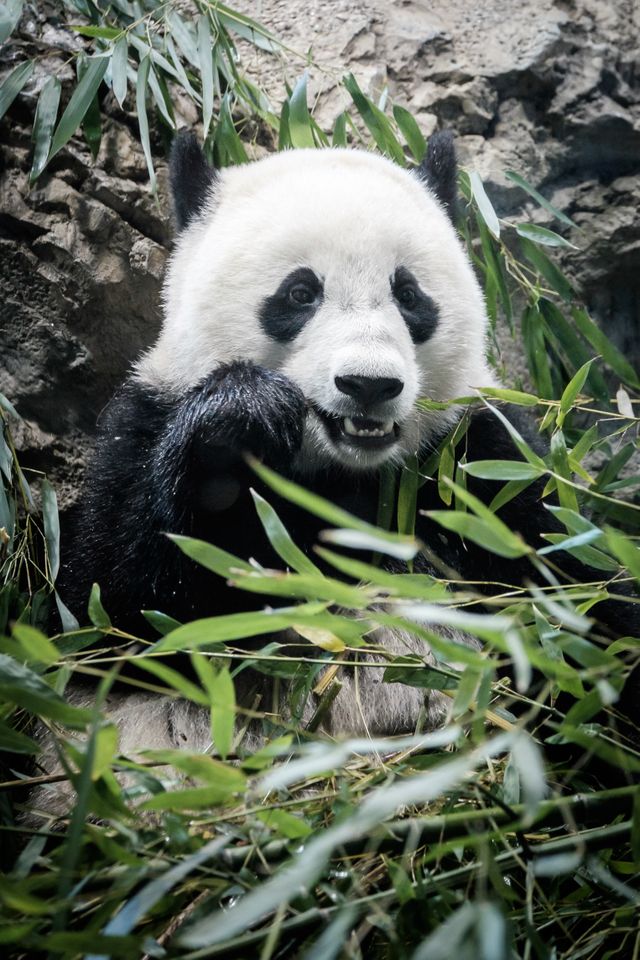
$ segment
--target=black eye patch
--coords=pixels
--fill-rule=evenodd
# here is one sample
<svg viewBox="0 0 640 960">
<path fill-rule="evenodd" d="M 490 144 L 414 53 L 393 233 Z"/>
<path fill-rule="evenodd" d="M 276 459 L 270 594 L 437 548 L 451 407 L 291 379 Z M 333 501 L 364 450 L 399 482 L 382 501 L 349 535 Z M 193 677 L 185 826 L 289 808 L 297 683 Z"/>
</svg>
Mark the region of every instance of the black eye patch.
<svg viewBox="0 0 640 960">
<path fill-rule="evenodd" d="M 411 272 L 404 267 L 399 267 L 391 279 L 391 290 L 397 306 L 408 328 L 412 338 L 416 344 L 421 344 L 427 341 L 432 335 L 437 327 L 439 316 L 438 308 L 434 300 L 421 289 L 416 279 Z"/>
<path fill-rule="evenodd" d="M 266 334 L 279 342 L 287 342 L 293 340 L 305 325 L 313 316 L 323 300 L 323 284 L 311 269 L 306 267 L 296 269 L 285 278 L 274 293 L 263 301 L 259 311 L 259 319 L 262 327 Z"/>
</svg>

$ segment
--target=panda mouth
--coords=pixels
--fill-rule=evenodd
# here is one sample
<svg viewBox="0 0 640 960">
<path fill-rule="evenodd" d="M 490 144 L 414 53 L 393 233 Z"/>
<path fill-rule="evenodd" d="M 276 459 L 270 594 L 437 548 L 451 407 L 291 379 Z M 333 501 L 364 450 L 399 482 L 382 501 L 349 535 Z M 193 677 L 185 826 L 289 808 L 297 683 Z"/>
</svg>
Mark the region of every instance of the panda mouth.
<svg viewBox="0 0 640 960">
<path fill-rule="evenodd" d="M 381 449 L 392 445 L 397 442 L 399 435 L 399 425 L 391 419 L 383 420 L 361 416 L 341 417 L 324 411 L 314 407 L 315 411 L 323 423 L 331 439 L 335 442 L 363 449 Z"/>
</svg>

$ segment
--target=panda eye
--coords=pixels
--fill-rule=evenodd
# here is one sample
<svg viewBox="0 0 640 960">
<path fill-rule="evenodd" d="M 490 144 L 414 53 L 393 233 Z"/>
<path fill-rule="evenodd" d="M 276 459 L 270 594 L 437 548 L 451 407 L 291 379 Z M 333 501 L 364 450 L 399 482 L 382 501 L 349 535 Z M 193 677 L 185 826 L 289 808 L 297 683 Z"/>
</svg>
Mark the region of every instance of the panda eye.
<svg viewBox="0 0 640 960">
<path fill-rule="evenodd" d="M 406 284 L 394 290 L 395 299 L 403 306 L 408 309 L 412 309 L 416 305 L 418 298 L 416 291 L 413 286 Z"/>
<path fill-rule="evenodd" d="M 295 304 L 299 306 L 308 306 L 312 304 L 316 301 L 317 297 L 316 291 L 306 284 L 297 284 L 289 290 L 289 299 Z"/>
<path fill-rule="evenodd" d="M 439 312 L 437 304 L 421 287 L 414 275 L 405 266 L 399 266 L 390 278 L 391 293 L 415 344 L 424 344 L 432 335 L 438 326 Z"/>
</svg>

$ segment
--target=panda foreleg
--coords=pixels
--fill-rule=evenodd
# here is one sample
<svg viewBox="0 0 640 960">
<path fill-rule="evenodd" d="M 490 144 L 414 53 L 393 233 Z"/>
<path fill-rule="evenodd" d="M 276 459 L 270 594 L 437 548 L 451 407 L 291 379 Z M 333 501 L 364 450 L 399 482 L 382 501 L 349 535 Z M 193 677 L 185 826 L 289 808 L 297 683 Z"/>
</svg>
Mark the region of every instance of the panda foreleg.
<svg viewBox="0 0 640 960">
<path fill-rule="evenodd" d="M 215 371 L 192 391 L 176 409 L 159 441 L 156 453 L 156 466 L 161 497 L 174 498 L 182 494 L 196 517 L 199 512 L 218 513 L 232 503 L 241 486 L 247 486 L 250 476 L 244 464 L 244 454 L 249 453 L 280 468 L 291 460 L 302 441 L 306 403 L 300 389 L 282 375 L 247 362 L 236 362 Z"/>
<path fill-rule="evenodd" d="M 105 411 L 97 438 L 96 451 L 78 510 L 75 535 L 63 567 L 59 591 L 74 613 L 82 617 L 92 582 L 100 583 L 106 608 L 116 625 L 134 629 L 142 628 L 139 610 L 159 608 L 179 618 L 217 611 L 210 586 L 204 589 L 198 571 L 163 534 L 172 533 L 227 539 L 235 536 L 240 524 L 225 521 L 226 512 L 243 510 L 242 495 L 247 497 L 251 476 L 242 456 L 248 451 L 271 463 L 287 463 L 301 442 L 306 402 L 299 389 L 283 376 L 248 363 L 235 363 L 219 368 L 180 398 L 168 398 L 153 387 L 130 380 Z"/>
</svg>

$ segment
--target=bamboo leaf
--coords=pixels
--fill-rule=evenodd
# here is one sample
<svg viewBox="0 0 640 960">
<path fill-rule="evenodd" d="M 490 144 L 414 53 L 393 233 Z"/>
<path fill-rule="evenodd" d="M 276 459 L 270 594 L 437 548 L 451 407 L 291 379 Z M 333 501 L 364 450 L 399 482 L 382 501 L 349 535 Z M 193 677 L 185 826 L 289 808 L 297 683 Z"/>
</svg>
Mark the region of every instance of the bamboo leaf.
<svg viewBox="0 0 640 960">
<path fill-rule="evenodd" d="M 78 83 L 57 126 L 54 134 L 48 159 L 48 162 L 56 155 L 75 133 L 82 122 L 96 95 L 105 73 L 109 60 L 105 57 L 93 57 L 88 59 L 86 69 Z"/>
<path fill-rule="evenodd" d="M 312 889 L 334 851 L 346 842 L 367 835 L 385 818 L 391 815 L 399 806 L 416 802 L 427 803 L 455 785 L 488 756 L 505 749 L 512 740 L 505 735 L 488 742 L 482 748 L 467 756 L 459 756 L 433 767 L 426 773 L 404 778 L 400 781 L 375 791 L 362 802 L 352 815 L 342 819 L 313 837 L 285 867 L 247 893 L 231 908 L 214 912 L 200 919 L 180 936 L 180 946 L 196 948 L 222 942 L 262 920 L 283 903 L 287 903 L 302 890 Z"/>
<path fill-rule="evenodd" d="M 538 555 L 545 555 L 560 550 L 564 550 L 570 553 L 583 563 L 596 569 L 611 573 L 619 569 L 619 564 L 601 551 L 586 544 L 602 538 L 600 531 L 593 530 L 577 534 L 571 537 L 567 537 L 561 534 L 543 534 L 544 539 L 550 541 L 552 546 L 538 550 Z"/>
<path fill-rule="evenodd" d="M 301 818 L 281 809 L 272 809 L 259 812 L 257 815 L 258 819 L 276 832 L 290 839 L 302 839 L 309 836 L 312 832 L 312 828 Z"/>
<path fill-rule="evenodd" d="M 91 621 L 98 629 L 108 629 L 111 625 L 111 621 L 102 604 L 101 599 L 101 592 L 98 584 L 94 583 L 91 590 L 88 605 L 88 614 Z"/>
<path fill-rule="evenodd" d="M 25 623 L 15 623 L 12 632 L 12 637 L 19 643 L 25 662 L 32 664 L 43 664 L 48 666 L 56 663 L 59 657 L 58 651 L 53 643 L 40 631 Z"/>
<path fill-rule="evenodd" d="M 200 787 L 194 787 L 157 794 L 139 806 L 141 811 L 177 811 L 196 810 L 226 804 L 232 802 L 239 790 L 226 783 L 218 783 Z"/>
<path fill-rule="evenodd" d="M 640 381 L 634 369 L 624 356 L 609 339 L 591 319 L 585 310 L 576 307 L 572 312 L 572 317 L 579 331 L 611 368 L 622 380 L 636 388 L 640 389 Z"/>
<path fill-rule="evenodd" d="M 173 541 L 185 555 L 207 569 L 221 576 L 228 578 L 239 571 L 252 572 L 254 568 L 245 561 L 213 545 L 201 540 L 182 535 L 168 534 L 169 539 Z"/>
<path fill-rule="evenodd" d="M 346 130 L 347 114 L 343 111 L 337 118 L 335 122 L 332 138 L 332 143 L 333 147 L 345 148 L 347 145 L 347 135 Z"/>
<path fill-rule="evenodd" d="M 484 387 L 480 389 L 482 396 L 498 399 L 521 406 L 536 406 L 540 401 L 537 396 L 517 390 L 491 387 Z"/>
<path fill-rule="evenodd" d="M 338 653 L 343 651 L 347 648 L 345 642 L 329 631 L 301 624 L 294 624 L 293 627 L 298 634 L 312 644 L 330 652 Z"/>
<path fill-rule="evenodd" d="M 217 643 L 274 633 L 292 626 L 294 622 L 300 619 L 299 610 L 293 608 L 286 612 L 269 610 L 252 613 L 232 614 L 198 620 L 180 627 L 158 641 L 153 648 L 154 652 L 195 649 Z"/>
<path fill-rule="evenodd" d="M 11 35 L 17 25 L 22 13 L 24 5 L 24 0 L 5 0 L 0 5 L 0 45 L 2 45 Z"/>
<path fill-rule="evenodd" d="M 276 52 L 281 49 L 282 45 L 276 36 L 271 33 L 256 21 L 242 13 L 222 3 L 217 3 L 216 8 L 221 24 L 237 33 L 241 37 L 260 49 L 270 52 Z"/>
<path fill-rule="evenodd" d="M 151 63 L 150 55 L 148 53 L 141 61 L 138 69 L 136 87 L 136 105 L 140 135 L 150 180 L 152 193 L 156 191 L 156 177 L 151 150 L 148 119 L 146 104 L 146 96 L 147 84 Z"/>
<path fill-rule="evenodd" d="M 41 678 L 32 670 L 7 655 L 0 653 L 0 696 L 7 701 L 18 705 L 38 716 L 54 719 L 75 728 L 82 727 L 92 719 L 92 712 L 70 706 Z"/>
<path fill-rule="evenodd" d="M 230 163 L 246 163 L 248 159 L 245 148 L 239 137 L 232 118 L 230 103 L 230 95 L 227 91 L 222 98 L 218 122 L 215 133 L 215 145 L 221 165 L 226 165 Z"/>
<path fill-rule="evenodd" d="M 209 691 L 212 699 L 211 710 L 211 718 L 212 738 L 215 746 L 220 756 L 225 759 L 231 751 L 234 734 L 236 714 L 236 704 L 234 684 L 228 669 L 224 668 L 218 671 L 211 684 Z"/>
<path fill-rule="evenodd" d="M 34 68 L 34 63 L 31 61 L 26 61 L 13 69 L 5 78 L 0 86 L 0 119 L 3 117 L 13 102 L 30 78 Z"/>
<path fill-rule="evenodd" d="M 397 528 L 399 533 L 410 537 L 414 537 L 418 491 L 421 480 L 419 472 L 417 455 L 412 455 L 405 463 L 401 472 L 397 504 Z"/>
<path fill-rule="evenodd" d="M 384 682 L 393 683 L 401 683 L 421 689 L 436 690 L 456 690 L 459 683 L 459 678 L 428 666 L 418 657 L 407 657 L 396 657 L 385 670 L 383 676 Z"/>
<path fill-rule="evenodd" d="M 217 837 L 207 843 L 194 853 L 188 856 L 145 885 L 138 893 L 126 902 L 104 929 L 103 935 L 113 937 L 128 934 L 144 916 L 150 913 L 155 905 L 172 890 L 174 886 L 182 881 L 197 868 L 218 856 L 229 841 L 227 837 Z M 98 954 L 88 954 L 85 960 L 101 960 Z"/>
<path fill-rule="evenodd" d="M 454 532 L 464 539 L 469 539 L 491 552 L 503 557 L 514 558 L 526 555 L 529 551 L 527 545 L 504 525 L 499 526 L 477 517 L 469 513 L 450 510 L 433 510 L 425 512 L 427 516 L 445 528 Z"/>
<path fill-rule="evenodd" d="M 404 541 L 399 540 L 393 541 L 369 531 L 337 528 L 320 531 L 320 539 L 324 542 L 350 549 L 370 551 L 375 554 L 384 554 L 400 560 L 409 561 L 414 558 L 419 548 L 417 541 L 412 539 Z"/>
<path fill-rule="evenodd" d="M 427 147 L 426 141 L 413 115 L 403 107 L 394 104 L 393 111 L 393 115 L 397 125 L 404 137 L 416 163 L 420 163 L 424 157 Z"/>
<path fill-rule="evenodd" d="M 368 535 L 371 541 L 379 545 L 373 549 L 379 550 L 381 541 L 389 550 L 389 545 L 393 545 L 405 555 L 410 552 L 413 557 L 420 546 L 412 539 L 381 530 L 334 505 L 327 500 L 282 477 L 262 464 L 254 458 L 249 458 L 250 465 L 262 480 L 272 489 L 281 496 L 331 524 Z M 337 542 L 334 535 L 339 531 L 331 531 L 323 535 L 323 539 Z"/>
<path fill-rule="evenodd" d="M 208 15 L 204 14 L 197 18 L 197 34 L 198 56 L 200 65 L 203 115 L 203 136 L 206 141 L 213 113 L 214 93 L 214 86 L 212 52 L 212 42 Z"/>
<path fill-rule="evenodd" d="M 522 223 L 516 225 L 516 231 L 519 236 L 524 237 L 536 243 L 553 247 L 561 247 L 573 249 L 577 249 L 577 247 L 558 234 L 546 228 L 530 223 Z"/>
<path fill-rule="evenodd" d="M 583 364 L 571 379 L 563 392 L 560 402 L 560 406 L 556 420 L 558 427 L 562 427 L 567 414 L 571 410 L 578 395 L 581 391 L 587 379 L 593 360 L 590 360 Z"/>
<path fill-rule="evenodd" d="M 89 147 L 94 162 L 98 156 L 102 134 L 102 126 L 99 101 L 96 93 L 89 104 L 82 120 L 81 126 L 84 136 L 86 142 Z M 77 60 L 78 80 L 80 83 L 87 69 L 86 58 L 82 57 Z"/>
<path fill-rule="evenodd" d="M 292 628 L 297 629 L 300 624 L 330 631 L 340 637 L 349 645 L 354 645 L 359 637 L 370 629 L 370 624 L 360 623 L 350 618 L 333 615 L 325 611 L 325 604 L 307 604 L 303 605 L 264 610 L 248 613 L 230 614 L 198 620 L 180 627 L 159 640 L 152 648 L 153 653 L 197 649 L 220 643 L 273 633 Z"/>
<path fill-rule="evenodd" d="M 383 112 L 362 92 L 353 74 L 349 74 L 343 79 L 343 83 L 374 140 L 381 152 L 390 157 L 402 166 L 405 164 L 404 152 L 393 131 L 390 122 Z"/>
<path fill-rule="evenodd" d="M 169 28 L 170 35 L 192 66 L 199 70 L 200 66 L 198 48 L 195 32 L 190 24 L 187 24 L 175 9 L 169 8 L 165 14 L 165 20 Z"/>
<path fill-rule="evenodd" d="M 537 201 L 540 206 L 550 212 L 559 220 L 570 227 L 578 226 L 566 215 L 555 207 L 541 194 L 519 174 L 513 171 L 505 171 L 505 177 L 518 185 Z"/>
<path fill-rule="evenodd" d="M 512 481 L 532 480 L 544 475 L 545 471 L 524 461 L 483 460 L 460 465 L 462 470 L 472 476 L 484 479 Z"/>
<path fill-rule="evenodd" d="M 112 40 L 119 36 L 123 32 L 118 28 L 104 26 L 82 25 L 70 25 L 69 29 L 71 29 L 74 33 L 91 38 L 97 38 L 101 39 Z"/>
<path fill-rule="evenodd" d="M 307 103 L 307 88 L 308 74 L 306 69 L 297 82 L 289 100 L 288 121 L 288 127 L 291 144 L 294 148 L 311 148 L 315 147 L 310 116 Z"/>
<path fill-rule="evenodd" d="M 640 550 L 633 543 L 630 539 L 621 532 L 611 528 L 606 528 L 605 533 L 607 545 L 611 551 L 628 570 L 631 575 L 635 579 L 640 581 Z"/>
<path fill-rule="evenodd" d="M 252 488 L 251 493 L 259 518 L 273 548 L 288 566 L 299 573 L 304 573 L 321 577 L 322 573 L 319 569 L 300 549 L 293 541 L 278 515 L 271 505 Z"/>
<path fill-rule="evenodd" d="M 500 226 L 498 218 L 492 205 L 486 193 L 481 179 L 478 173 L 474 171 L 469 174 L 469 181 L 473 197 L 477 206 L 479 212 L 486 226 L 497 240 L 500 236 Z"/>
<path fill-rule="evenodd" d="M 163 75 L 158 76 L 152 64 L 149 71 L 148 84 L 150 89 L 155 103 L 159 111 L 161 116 L 171 130 L 175 130 L 176 126 L 172 103 Z"/>
<path fill-rule="evenodd" d="M 48 480 L 44 479 L 41 486 L 42 505 L 45 537 L 46 541 L 48 558 L 52 582 L 56 580 L 59 568 L 60 556 L 60 529 L 57 499 L 55 491 Z"/>
<path fill-rule="evenodd" d="M 579 513 L 577 497 L 574 489 L 569 485 L 572 479 L 564 435 L 561 430 L 556 430 L 552 437 L 550 446 L 552 463 L 554 471 L 561 479 L 557 479 L 558 496 L 562 507 Z M 562 482 L 564 479 L 567 483 Z"/>
<path fill-rule="evenodd" d="M 375 594 L 373 588 L 360 588 L 347 585 L 340 581 L 319 575 L 313 576 L 292 574 L 269 570 L 261 571 L 253 570 L 249 572 L 240 571 L 232 577 L 231 584 L 245 590 L 270 596 L 327 601 L 341 605 L 347 608 L 361 609 L 367 606 Z"/>
<path fill-rule="evenodd" d="M 57 116 L 61 92 L 61 86 L 59 81 L 55 76 L 50 76 L 43 86 L 37 104 L 32 135 L 32 140 L 34 144 L 34 155 L 29 179 L 32 185 L 45 168 L 50 153 L 53 131 Z"/>
<path fill-rule="evenodd" d="M 520 453 L 530 464 L 544 472 L 548 469 L 545 461 L 529 447 L 521 435 L 502 412 L 501 410 L 485 401 L 486 405 L 504 426 Z"/>
<path fill-rule="evenodd" d="M 40 747 L 29 737 L 25 734 L 15 730 L 4 722 L 0 720 L 0 750 L 12 753 L 31 755 L 37 755 L 40 751 Z"/>
<path fill-rule="evenodd" d="M 552 398 L 554 393 L 546 347 L 543 321 L 537 304 L 531 304 L 524 309 L 521 322 L 521 329 L 528 365 L 535 387 L 543 398 Z"/>
<path fill-rule="evenodd" d="M 553 290 L 559 294 L 563 300 L 570 302 L 574 299 L 575 293 L 570 283 L 560 270 L 534 242 L 522 236 L 520 242 L 523 253 Z"/>
<path fill-rule="evenodd" d="M 482 251 L 484 255 L 487 293 L 494 297 L 498 293 L 509 326 L 512 326 L 513 311 L 507 276 L 504 263 L 504 259 L 497 240 L 488 229 L 481 214 L 477 212 L 475 217 L 480 236 Z"/>
<path fill-rule="evenodd" d="M 176 77 L 193 100 L 198 104 L 202 105 L 202 97 L 194 88 L 187 74 L 171 36 L 166 36 L 167 47 L 175 72 Z M 217 84 L 217 72 L 214 68 L 214 85 L 216 94 L 219 95 L 219 88 Z"/>
</svg>

